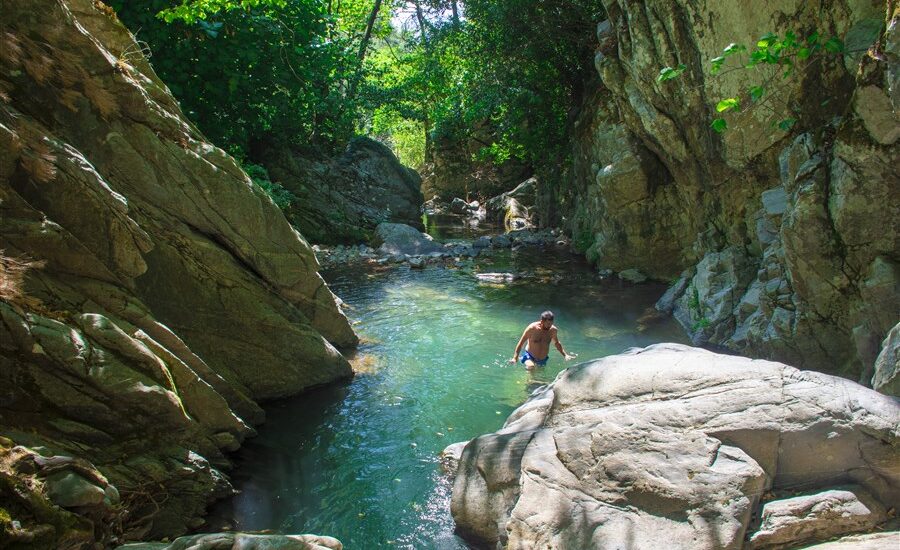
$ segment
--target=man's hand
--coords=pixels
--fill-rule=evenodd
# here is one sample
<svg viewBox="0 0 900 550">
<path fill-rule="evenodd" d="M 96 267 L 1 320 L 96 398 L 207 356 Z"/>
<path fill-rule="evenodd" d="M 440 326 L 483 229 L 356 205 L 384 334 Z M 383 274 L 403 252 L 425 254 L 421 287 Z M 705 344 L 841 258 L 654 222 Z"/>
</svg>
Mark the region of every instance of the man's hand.
<svg viewBox="0 0 900 550">
<path fill-rule="evenodd" d="M 517 360 L 516 358 L 512 358 L 508 360 L 509 365 L 510 364 L 514 364 L 518 361 Z"/>
<path fill-rule="evenodd" d="M 566 353 L 565 356 L 565 361 L 569 361 L 577 357 L 577 354 L 571 353 Z"/>
</svg>

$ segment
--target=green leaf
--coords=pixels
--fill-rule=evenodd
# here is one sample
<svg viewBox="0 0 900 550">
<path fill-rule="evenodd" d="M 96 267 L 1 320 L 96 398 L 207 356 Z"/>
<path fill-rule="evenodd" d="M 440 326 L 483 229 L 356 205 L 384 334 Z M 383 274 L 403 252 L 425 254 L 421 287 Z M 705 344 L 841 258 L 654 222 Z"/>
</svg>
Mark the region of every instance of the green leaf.
<svg viewBox="0 0 900 550">
<path fill-rule="evenodd" d="M 680 63 L 677 68 L 667 67 L 661 69 L 657 78 L 657 82 L 662 82 L 670 80 L 676 78 L 683 73 L 686 69 L 686 65 Z"/>
<path fill-rule="evenodd" d="M 811 51 L 810 48 L 804 47 L 800 48 L 797 52 L 797 58 L 801 60 L 805 60 L 806 59 L 811 55 Z"/>
<path fill-rule="evenodd" d="M 763 50 L 767 49 L 772 45 L 778 41 L 778 36 L 772 33 L 768 33 L 760 38 L 757 43 L 757 47 Z"/>
<path fill-rule="evenodd" d="M 758 101 L 763 96 L 765 91 L 764 87 L 760 86 L 754 86 L 749 89 L 749 94 L 752 102 Z"/>
<path fill-rule="evenodd" d="M 831 53 L 842 53 L 844 50 L 844 44 L 839 38 L 835 37 L 831 37 L 824 45 L 825 50 Z"/>
<path fill-rule="evenodd" d="M 812 46 L 817 44 L 819 39 L 819 33 L 815 30 L 806 40 L 807 45 Z"/>
<path fill-rule="evenodd" d="M 719 56 L 711 60 L 711 74 L 715 75 L 721 70 L 722 66 L 727 59 L 723 56 Z"/>
<path fill-rule="evenodd" d="M 794 48 L 797 44 L 796 38 L 796 34 L 792 31 L 788 31 L 785 36 L 783 43 L 783 48 Z"/>
<path fill-rule="evenodd" d="M 751 53 L 749 62 L 747 65 L 748 69 L 766 60 L 768 54 L 764 51 L 759 50 L 755 50 L 755 51 Z"/>
<path fill-rule="evenodd" d="M 796 119 L 792 118 L 787 118 L 778 122 L 778 128 L 786 132 L 790 130 L 797 121 Z"/>
<path fill-rule="evenodd" d="M 712 121 L 711 125 L 712 129 L 718 133 L 721 133 L 727 129 L 727 122 L 721 118 L 717 118 Z"/>
<path fill-rule="evenodd" d="M 730 43 L 723 51 L 723 57 L 725 57 L 736 54 L 741 52 L 746 51 L 746 47 L 740 44 Z"/>
<path fill-rule="evenodd" d="M 739 110 L 740 106 L 740 102 L 739 98 L 728 98 L 718 102 L 716 109 L 717 112 L 726 112 L 733 109 Z"/>
</svg>

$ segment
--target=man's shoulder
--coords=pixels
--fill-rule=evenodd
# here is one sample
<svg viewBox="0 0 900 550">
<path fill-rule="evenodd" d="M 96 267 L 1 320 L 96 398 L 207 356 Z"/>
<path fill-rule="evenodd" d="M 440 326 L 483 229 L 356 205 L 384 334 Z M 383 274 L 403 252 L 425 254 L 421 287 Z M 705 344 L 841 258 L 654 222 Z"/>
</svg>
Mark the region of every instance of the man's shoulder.
<svg viewBox="0 0 900 550">
<path fill-rule="evenodd" d="M 526 328 L 527 331 L 530 331 L 540 329 L 540 322 L 531 322 Z"/>
</svg>

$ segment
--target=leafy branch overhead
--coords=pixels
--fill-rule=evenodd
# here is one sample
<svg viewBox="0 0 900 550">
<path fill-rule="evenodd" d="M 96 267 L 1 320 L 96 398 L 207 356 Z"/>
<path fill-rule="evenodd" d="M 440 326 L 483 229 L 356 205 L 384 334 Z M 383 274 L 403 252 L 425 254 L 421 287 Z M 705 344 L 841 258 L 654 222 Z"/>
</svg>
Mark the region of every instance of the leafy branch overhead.
<svg viewBox="0 0 900 550">
<path fill-rule="evenodd" d="M 724 114 L 741 111 L 745 105 L 748 109 L 764 104 L 773 94 L 777 94 L 778 82 L 789 79 L 798 71 L 804 70 L 824 56 L 838 57 L 845 52 L 845 46 L 839 38 L 831 37 L 823 41 L 819 32 L 814 32 L 801 40 L 794 31 L 788 31 L 783 37 L 770 32 L 759 39 L 751 51 L 744 44 L 732 43 L 723 49 L 722 54 L 710 60 L 710 74 L 714 76 L 734 71 L 758 69 L 764 66 L 774 70 L 764 80 L 751 86 L 741 93 L 717 101 L 715 108 L 716 113 L 723 115 L 712 120 L 710 125 L 713 130 L 720 133 L 728 129 L 728 124 Z M 662 83 L 679 78 L 687 69 L 683 63 L 675 67 L 663 67 L 657 77 L 657 82 Z M 775 122 L 772 126 L 784 131 L 789 131 L 797 121 L 796 117 L 786 116 Z"/>
</svg>

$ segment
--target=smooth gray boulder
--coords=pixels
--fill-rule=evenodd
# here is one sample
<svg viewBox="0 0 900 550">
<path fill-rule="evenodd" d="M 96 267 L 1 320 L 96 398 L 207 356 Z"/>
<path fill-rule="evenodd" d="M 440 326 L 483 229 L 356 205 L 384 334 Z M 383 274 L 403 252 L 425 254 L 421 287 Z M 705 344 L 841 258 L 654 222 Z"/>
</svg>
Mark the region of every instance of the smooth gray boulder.
<svg viewBox="0 0 900 550">
<path fill-rule="evenodd" d="M 508 549 L 655 548 L 742 549 L 763 494 L 783 498 L 798 487 L 835 488 L 854 483 L 863 487 L 884 508 L 900 506 L 900 405 L 897 400 L 841 378 L 797 369 L 779 363 L 728 356 L 677 344 L 660 344 L 577 365 L 562 372 L 553 383 L 536 391 L 497 432 L 472 439 L 463 450 L 454 483 L 451 510 L 460 532 L 471 538 Z"/>
<path fill-rule="evenodd" d="M 427 254 L 443 250 L 442 246 L 434 241 L 427 235 L 408 225 L 393 223 L 381 223 L 376 227 L 375 238 L 379 253 L 383 255 L 405 255 L 414 256 Z"/>
</svg>

